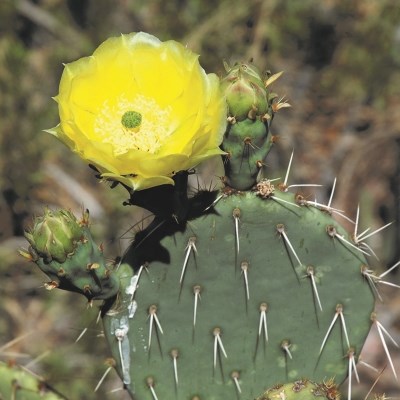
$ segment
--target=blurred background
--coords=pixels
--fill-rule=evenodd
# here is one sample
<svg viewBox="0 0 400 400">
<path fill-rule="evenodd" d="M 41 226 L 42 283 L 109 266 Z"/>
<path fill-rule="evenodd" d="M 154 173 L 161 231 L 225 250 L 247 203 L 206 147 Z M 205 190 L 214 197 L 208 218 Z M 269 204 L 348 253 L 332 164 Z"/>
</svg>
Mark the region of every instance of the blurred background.
<svg viewBox="0 0 400 400">
<path fill-rule="evenodd" d="M 22 232 L 31 224 L 32 216 L 42 213 L 44 206 L 69 208 L 78 215 L 84 207 L 91 211 L 93 233 L 110 258 L 120 255 L 134 235 L 133 225 L 141 219 L 142 211 L 121 205 L 128 195 L 122 188 L 112 189 L 99 182 L 88 167 L 54 138 L 42 131 L 58 123 L 57 104 L 50 98 L 57 94 L 63 64 L 91 54 L 100 43 L 110 36 L 136 31 L 146 31 L 164 40 L 173 39 L 181 42 L 200 55 L 200 61 L 205 70 L 223 76 L 223 59 L 230 63 L 250 60 L 262 70 L 286 72 L 272 89 L 292 103 L 292 108 L 280 111 L 274 120 L 273 133 L 280 138 L 268 161 L 267 175 L 271 178 L 284 176 L 291 152 L 295 150 L 289 183 L 315 183 L 325 185 L 316 192 L 306 191 L 305 196 L 327 203 L 336 176 L 337 183 L 332 204 L 354 219 L 358 203 L 361 207 L 359 232 L 370 226 L 372 231 L 394 220 L 391 226 L 368 240 L 380 260 L 371 259 L 372 265 L 381 272 L 400 260 L 400 4 L 395 0 L 246 0 L 0 0 L 0 359 L 14 359 L 36 371 L 70 399 L 128 399 L 113 371 L 96 394 L 93 390 L 107 366 L 104 362 L 109 354 L 101 332 L 101 325 L 96 323 L 98 308 L 87 309 L 84 298 L 65 293 L 46 292 L 42 285 L 46 278 L 35 268 L 18 255 L 18 249 L 26 245 Z M 381 321 L 396 339 L 400 339 L 400 289 L 388 288 L 381 293 L 385 304 L 378 308 Z M 371 334 L 363 355 L 364 360 L 380 370 L 387 364 L 377 334 Z M 363 399 L 379 373 L 360 365 L 363 383 L 356 386 L 356 398 Z M 377 390 L 399 395 L 398 385 L 387 368 L 376 386 Z M 394 272 L 389 279 L 400 285 L 399 273 Z M 399 353 L 390 349 L 399 368 Z M 86 327 L 88 331 L 79 342 L 74 342 Z M 352 225 L 341 219 L 350 231 Z"/>
</svg>

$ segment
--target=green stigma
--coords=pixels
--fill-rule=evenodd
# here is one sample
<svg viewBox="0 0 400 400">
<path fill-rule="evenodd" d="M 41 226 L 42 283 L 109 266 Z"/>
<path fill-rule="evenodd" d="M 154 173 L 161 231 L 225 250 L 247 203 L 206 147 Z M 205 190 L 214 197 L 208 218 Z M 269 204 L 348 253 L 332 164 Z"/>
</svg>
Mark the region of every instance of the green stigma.
<svg viewBox="0 0 400 400">
<path fill-rule="evenodd" d="M 135 111 L 128 111 L 123 114 L 123 115 L 121 119 L 121 122 L 124 127 L 128 129 L 132 129 L 136 128 L 140 126 L 142 121 L 142 115 L 139 113 Z"/>
</svg>

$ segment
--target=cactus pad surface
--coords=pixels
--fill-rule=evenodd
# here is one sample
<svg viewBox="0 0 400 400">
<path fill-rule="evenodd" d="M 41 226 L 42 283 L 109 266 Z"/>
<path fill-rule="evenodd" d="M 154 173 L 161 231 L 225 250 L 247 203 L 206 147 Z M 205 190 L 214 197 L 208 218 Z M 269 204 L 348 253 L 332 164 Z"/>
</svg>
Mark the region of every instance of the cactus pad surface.
<svg viewBox="0 0 400 400">
<path fill-rule="evenodd" d="M 357 358 L 371 325 L 370 316 L 374 306 L 374 297 L 361 271 L 366 259 L 359 250 L 341 239 L 351 240 L 337 222 L 326 212 L 315 207 L 296 204 L 296 195 L 266 189 L 264 184 L 255 192 L 237 192 L 231 195 L 222 194 L 210 213 L 188 222 L 185 228 L 172 234 L 168 231 L 162 239 L 152 231 L 141 233 L 138 241 L 132 245 L 135 258 L 134 273 L 128 265 L 122 265 L 118 271 L 121 281 L 120 296 L 104 318 L 105 332 L 117 363 L 117 369 L 133 399 L 151 400 L 155 398 L 220 400 L 228 398 L 253 399 L 278 382 L 291 382 L 305 378 L 318 382 L 334 376 L 338 383 L 346 378 L 348 366 L 348 352 L 350 347 Z"/>
</svg>

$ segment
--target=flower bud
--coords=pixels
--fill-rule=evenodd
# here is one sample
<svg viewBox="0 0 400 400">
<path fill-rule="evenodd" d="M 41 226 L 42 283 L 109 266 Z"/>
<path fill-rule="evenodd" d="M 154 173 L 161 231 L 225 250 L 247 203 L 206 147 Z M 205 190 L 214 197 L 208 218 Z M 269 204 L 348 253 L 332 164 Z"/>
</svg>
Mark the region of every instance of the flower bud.
<svg viewBox="0 0 400 400">
<path fill-rule="evenodd" d="M 53 211 L 46 209 L 43 216 L 37 217 L 34 222 L 34 226 L 30 232 L 26 232 L 25 236 L 35 252 L 47 261 L 55 260 L 60 263 L 64 263 L 69 255 L 73 254 L 77 243 L 83 235 L 83 231 L 76 218 L 70 211 L 65 210 Z"/>
<path fill-rule="evenodd" d="M 221 83 L 221 87 L 226 97 L 230 115 L 234 116 L 238 121 L 248 118 L 254 119 L 254 115 L 262 115 L 266 113 L 268 106 L 267 92 L 258 72 L 255 67 L 244 64 L 237 64 L 227 72 L 228 73 Z"/>
<path fill-rule="evenodd" d="M 82 294 L 90 301 L 94 299 L 107 299 L 116 295 L 119 289 L 119 279 L 114 272 L 113 265 L 108 265 L 104 256 L 102 246 L 97 246 L 92 237 L 88 227 L 88 212 L 84 212 L 82 220 L 78 221 L 70 211 L 63 210 L 53 211 L 46 209 L 43 216 L 36 217 L 33 228 L 25 234 L 30 246 L 28 250 L 21 250 L 20 255 L 33 262 L 50 278 L 49 282 L 45 283 L 44 287 L 50 290 L 56 288 Z"/>
</svg>

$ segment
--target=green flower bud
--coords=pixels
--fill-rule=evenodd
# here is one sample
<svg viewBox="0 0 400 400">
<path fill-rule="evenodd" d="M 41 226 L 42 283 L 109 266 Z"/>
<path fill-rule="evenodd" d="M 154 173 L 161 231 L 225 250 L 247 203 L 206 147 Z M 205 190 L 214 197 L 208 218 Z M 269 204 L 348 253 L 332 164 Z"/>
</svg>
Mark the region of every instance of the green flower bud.
<svg viewBox="0 0 400 400">
<path fill-rule="evenodd" d="M 258 71 L 255 67 L 244 64 L 238 64 L 229 70 L 226 76 L 221 83 L 221 87 L 226 97 L 230 115 L 239 121 L 248 118 L 254 119 L 254 115 L 264 115 L 268 109 L 268 104 L 267 91 Z"/>
<path fill-rule="evenodd" d="M 90 301 L 94 299 L 107 299 L 116 295 L 119 289 L 119 279 L 114 272 L 113 265 L 108 265 L 103 253 L 103 248 L 96 245 L 89 230 L 89 214 L 87 210 L 80 221 L 69 211 L 64 210 L 54 211 L 46 209 L 44 215 L 36 218 L 32 229 L 25 234 L 30 246 L 28 250 L 21 250 L 20 254 L 28 260 L 34 262 L 51 280 L 45 283 L 44 287 L 49 290 L 56 288 L 82 294 Z"/>
<path fill-rule="evenodd" d="M 25 236 L 35 252 L 40 256 L 47 261 L 55 260 L 60 263 L 64 263 L 69 255 L 73 254 L 77 243 L 83 235 L 83 231 L 76 218 L 71 212 L 65 210 L 53 211 L 46 209 L 43 216 L 37 217 L 34 222 L 34 225 L 30 232 L 26 232 Z"/>
</svg>

